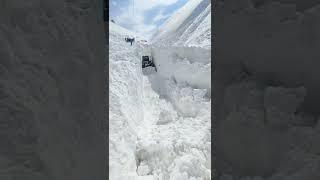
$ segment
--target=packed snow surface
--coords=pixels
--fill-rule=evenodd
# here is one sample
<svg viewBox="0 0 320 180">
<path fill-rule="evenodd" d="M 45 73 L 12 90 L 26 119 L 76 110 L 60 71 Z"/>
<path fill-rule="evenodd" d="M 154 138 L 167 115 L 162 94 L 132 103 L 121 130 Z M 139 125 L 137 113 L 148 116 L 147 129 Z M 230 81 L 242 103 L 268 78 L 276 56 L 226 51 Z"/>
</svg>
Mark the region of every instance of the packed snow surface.
<svg viewBox="0 0 320 180">
<path fill-rule="evenodd" d="M 109 111 L 109 139 L 110 179 L 115 180 L 135 179 L 140 180 L 211 180 L 211 126 L 210 122 L 211 110 L 210 81 L 211 55 L 207 48 L 199 47 L 174 46 L 162 47 L 151 46 L 137 42 L 132 45 L 124 41 L 124 37 L 135 34 L 115 24 L 110 22 L 109 49 L 110 98 Z M 147 74 L 142 68 L 141 59 L 142 55 L 151 55 L 154 59 L 157 71 L 150 67 Z"/>
</svg>

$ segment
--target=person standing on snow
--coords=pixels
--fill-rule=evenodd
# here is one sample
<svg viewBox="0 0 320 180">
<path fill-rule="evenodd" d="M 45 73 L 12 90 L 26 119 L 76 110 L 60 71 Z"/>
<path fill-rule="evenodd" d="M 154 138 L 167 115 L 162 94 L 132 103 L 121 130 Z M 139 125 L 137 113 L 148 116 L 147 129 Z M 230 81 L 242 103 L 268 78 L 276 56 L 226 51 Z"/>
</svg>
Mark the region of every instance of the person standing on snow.
<svg viewBox="0 0 320 180">
<path fill-rule="evenodd" d="M 131 47 L 133 42 L 134 42 L 134 38 L 130 39 L 129 40 L 131 44 Z"/>
</svg>

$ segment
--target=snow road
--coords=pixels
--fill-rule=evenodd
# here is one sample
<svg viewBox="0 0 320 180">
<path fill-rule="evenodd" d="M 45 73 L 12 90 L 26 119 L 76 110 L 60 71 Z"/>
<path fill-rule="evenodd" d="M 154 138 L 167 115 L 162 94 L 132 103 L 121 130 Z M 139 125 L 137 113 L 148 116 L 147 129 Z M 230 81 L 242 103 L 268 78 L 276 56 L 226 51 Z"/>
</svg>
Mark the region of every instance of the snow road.
<svg viewBox="0 0 320 180">
<path fill-rule="evenodd" d="M 158 72 L 143 76 L 141 65 L 141 55 L 148 50 L 146 46 L 138 43 L 132 46 L 124 41 L 124 36 L 119 29 L 113 31 L 111 24 L 110 28 L 109 45 L 110 100 L 109 109 L 109 135 L 110 179 L 115 180 L 137 179 L 154 180 L 210 180 L 211 158 L 211 133 L 210 114 L 211 108 L 210 87 L 210 81 L 195 84 L 196 80 L 185 81 L 196 67 L 202 67 L 203 72 L 198 75 L 199 80 L 205 76 L 209 67 L 206 54 L 201 52 L 198 57 L 193 57 L 184 50 L 172 48 L 170 52 L 163 49 L 150 49 L 156 58 L 158 63 L 167 61 L 164 66 L 160 64 Z M 180 67 L 180 73 L 174 73 L 175 67 Z M 156 54 L 164 51 L 165 57 Z"/>
</svg>

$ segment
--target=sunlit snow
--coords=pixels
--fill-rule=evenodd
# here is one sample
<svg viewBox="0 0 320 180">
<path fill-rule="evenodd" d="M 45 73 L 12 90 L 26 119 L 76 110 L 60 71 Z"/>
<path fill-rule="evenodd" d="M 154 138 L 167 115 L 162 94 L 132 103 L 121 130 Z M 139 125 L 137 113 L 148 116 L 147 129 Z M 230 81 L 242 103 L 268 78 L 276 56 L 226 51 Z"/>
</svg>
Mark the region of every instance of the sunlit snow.
<svg viewBox="0 0 320 180">
<path fill-rule="evenodd" d="M 110 179 L 115 180 L 189 180 L 210 180 L 211 168 L 211 94 L 210 74 L 211 58 L 209 47 L 210 39 L 199 42 L 196 47 L 169 44 L 160 48 L 152 44 L 136 42 L 132 46 L 123 39 L 128 36 L 137 38 L 137 35 L 109 21 L 110 34 L 109 39 L 109 81 L 110 87 L 109 94 L 109 141 Z M 147 54 L 153 56 L 158 71 L 146 74 L 142 72 L 141 56 Z M 197 39 L 198 35 L 193 31 L 188 31 L 192 39 Z M 196 24 L 200 29 L 208 17 Z M 181 23 L 176 29 L 189 29 Z M 198 16 L 203 16 L 202 11 L 198 11 Z M 208 0 L 199 0 L 199 4 Z M 196 14 L 188 12 L 188 16 Z M 194 44 L 198 41 L 191 40 Z M 181 9 L 179 13 L 185 13 Z M 203 41 L 207 43 L 204 47 Z"/>
</svg>

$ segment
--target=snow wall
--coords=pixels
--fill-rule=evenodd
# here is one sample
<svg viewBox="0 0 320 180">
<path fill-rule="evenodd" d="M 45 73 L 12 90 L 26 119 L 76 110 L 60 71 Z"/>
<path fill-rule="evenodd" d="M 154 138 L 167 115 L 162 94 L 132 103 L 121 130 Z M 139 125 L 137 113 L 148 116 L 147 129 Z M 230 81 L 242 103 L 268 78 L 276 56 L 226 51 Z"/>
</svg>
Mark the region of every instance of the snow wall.
<svg viewBox="0 0 320 180">
<path fill-rule="evenodd" d="M 134 33 L 123 28 L 114 23 L 109 22 L 109 50 L 109 75 L 110 75 L 109 82 L 110 87 L 109 94 L 109 174 L 110 172 L 109 178 L 113 180 L 127 180 L 137 178 L 137 174 L 136 171 L 137 167 L 135 154 L 136 150 L 136 143 L 139 131 L 141 131 L 140 127 L 145 124 L 143 116 L 143 88 L 141 62 L 140 57 L 137 53 L 142 51 L 141 47 L 137 45 L 130 46 L 127 42 L 124 41 L 125 37 L 130 36 L 137 37 Z"/>
<path fill-rule="evenodd" d="M 149 44 L 136 42 L 132 46 L 124 41 L 126 36 L 137 37 L 137 35 L 109 21 L 109 70 L 110 74 L 109 109 L 109 145 L 110 179 L 150 179 L 154 176 L 160 179 L 191 179 L 196 177 L 206 179 L 210 178 L 210 168 L 211 164 L 210 157 L 210 109 L 211 105 L 210 94 L 211 59 L 210 44 L 210 18 L 208 7 L 210 11 L 210 0 L 191 0 L 193 8 L 188 9 L 188 16 L 179 19 L 181 26 L 174 27 L 180 32 L 182 27 L 186 32 L 183 37 L 190 37 L 194 43 L 193 47 L 188 47 L 183 44 L 174 45 L 169 43 L 161 44 L 168 47 L 159 46 L 159 44 Z M 142 69 L 141 59 L 142 55 L 151 55 L 157 67 L 158 72 L 150 72 L 151 68 Z M 162 34 L 158 42 L 168 42 L 167 36 Z M 182 41 L 181 34 L 176 34 L 178 39 Z M 196 27 L 202 27 L 202 31 L 198 31 Z M 188 18 L 190 14 L 194 18 Z M 190 22 L 197 22 L 196 25 Z M 175 31 L 168 31 L 169 34 Z"/>
<path fill-rule="evenodd" d="M 299 179 L 318 179 L 320 175 L 318 163 L 320 163 L 319 148 L 320 135 L 318 130 L 319 126 L 318 116 L 319 112 L 320 95 L 319 62 L 320 52 L 318 48 L 320 44 L 319 5 L 315 6 L 318 1 L 265 1 L 228 0 L 215 2 L 214 29 L 216 39 L 215 46 L 213 80 L 214 84 L 213 95 L 214 122 L 213 127 L 215 151 L 214 165 L 221 179 L 253 178 L 273 180 L 278 179 L 292 180 Z"/>
<path fill-rule="evenodd" d="M 105 111 L 105 89 L 106 82 L 104 73 L 106 60 L 104 48 L 105 42 L 105 37 L 103 25 L 102 1 L 94 0 L 1 0 L 0 5 L 0 95 L 1 108 L 0 113 L 0 168 L 1 172 L 0 179 L 5 180 L 13 179 L 18 180 L 98 180 L 107 179 L 106 170 L 106 134 L 102 131 L 106 122 Z"/>
<path fill-rule="evenodd" d="M 195 88 L 206 89 L 211 89 L 211 80 L 210 82 L 211 74 L 211 54 L 210 50 L 205 49 L 201 48 L 189 47 L 154 47 L 151 51 L 152 56 L 154 60 L 159 75 L 166 78 L 174 77 L 177 82 L 186 82 L 191 86 Z"/>
</svg>

